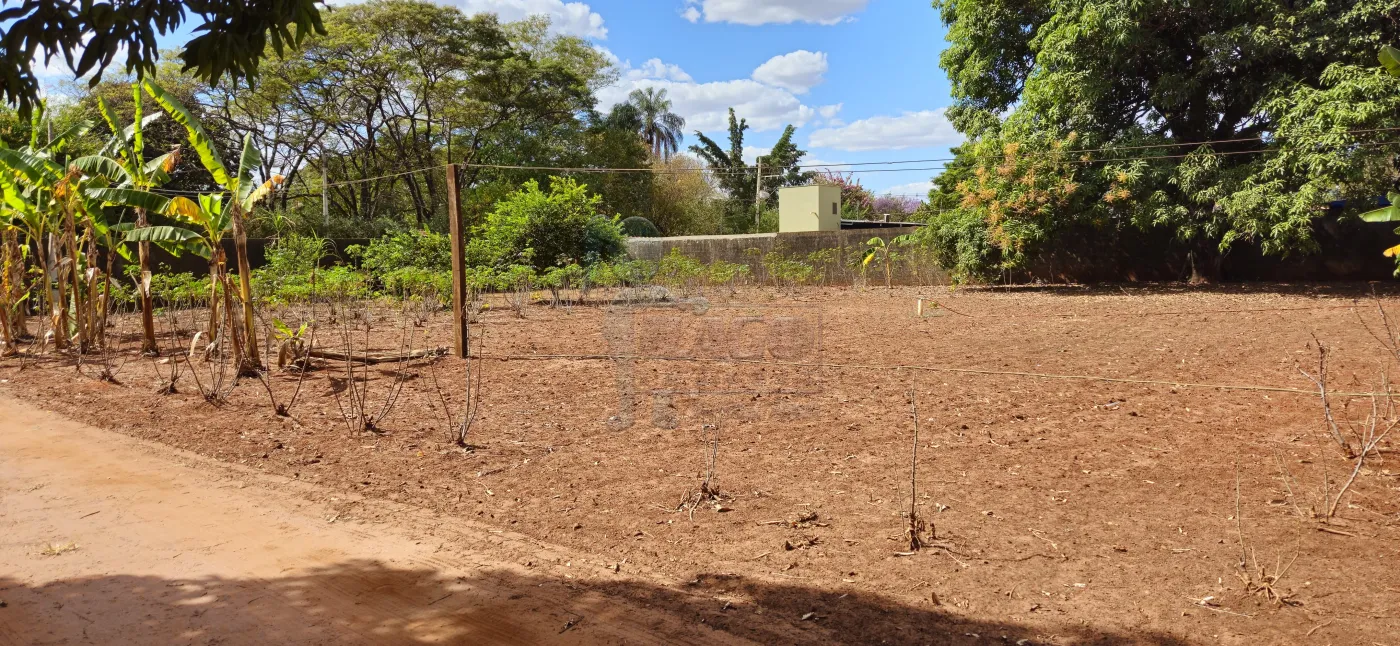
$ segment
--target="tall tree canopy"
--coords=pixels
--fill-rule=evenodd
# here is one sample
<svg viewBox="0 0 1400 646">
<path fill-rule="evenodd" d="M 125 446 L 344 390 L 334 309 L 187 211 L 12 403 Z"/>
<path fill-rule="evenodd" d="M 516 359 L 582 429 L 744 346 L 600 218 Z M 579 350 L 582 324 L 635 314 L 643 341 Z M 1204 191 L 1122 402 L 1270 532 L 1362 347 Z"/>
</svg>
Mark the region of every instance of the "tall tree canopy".
<svg viewBox="0 0 1400 646">
<path fill-rule="evenodd" d="M 684 136 L 685 119 L 671 112 L 672 102 L 668 99 L 666 90 L 652 87 L 634 90 L 629 96 L 628 103 L 633 106 L 640 119 L 640 134 L 651 147 L 653 155 L 659 159 L 665 159 L 676 152 Z"/>
<path fill-rule="evenodd" d="M 445 216 L 445 186 L 441 171 L 403 174 L 403 170 L 433 168 L 450 162 L 468 164 L 461 179 L 468 211 L 479 218 L 528 178 L 547 182 L 546 173 L 483 168 L 477 165 L 562 166 L 645 162 L 640 143 L 604 152 L 593 144 L 606 144 L 606 124 L 591 122 L 597 89 L 611 82 L 614 73 L 601 53 L 578 38 L 551 35 L 543 18 L 503 24 L 491 14 L 468 16 L 456 8 L 415 0 L 379 0 L 328 9 L 325 13 L 326 35 L 309 38 L 297 55 L 268 62 L 263 81 L 252 88 L 227 82 L 207 88 L 202 100 L 227 130 L 237 136 L 252 132 L 267 167 L 287 175 L 291 190 L 282 193 L 280 207 L 296 210 L 298 195 L 314 199 L 312 218 L 319 219 L 321 186 L 325 183 L 333 217 L 385 228 L 404 218 L 421 227 Z"/>
<path fill-rule="evenodd" d="M 769 153 L 755 160 L 762 165 L 762 178 L 758 177 L 758 165 L 748 165 L 743 158 L 745 133 L 750 127 L 745 119 L 738 118 L 733 108 L 729 109 L 729 147 L 727 151 L 715 141 L 701 132 L 695 132 L 700 144 L 691 146 L 691 151 L 706 162 L 716 181 L 729 199 L 725 209 L 726 230 L 733 232 L 752 232 L 755 227 L 757 196 L 760 188 L 767 193 L 764 203 L 769 206 L 775 206 L 778 200 L 777 189 L 784 186 L 800 185 L 810 181 L 813 174 L 801 172 L 799 164 L 806 152 L 797 148 L 793 140 L 796 130 L 794 126 L 788 125 Z"/>
<path fill-rule="evenodd" d="M 41 58 L 45 64 L 58 57 L 79 77 L 92 72 L 95 84 L 120 51 L 126 49 L 125 71 L 129 74 L 152 73 L 160 56 L 156 36 L 171 34 L 187 22 L 189 12 L 199 17 L 194 34 L 179 54 L 186 70 L 209 82 L 255 78 L 269 45 L 280 57 L 286 47 L 298 45 L 309 34 L 323 31 L 317 0 L 114 0 L 107 2 L 60 0 L 25 0 L 0 12 L 0 23 L 7 23 L 0 41 L 0 88 L 6 99 L 27 114 L 39 95 L 39 83 L 31 66 Z"/>
<path fill-rule="evenodd" d="M 1265 252 L 1282 254 L 1312 249 L 1313 222 L 1326 203 L 1345 199 L 1354 211 L 1363 210 L 1397 178 L 1393 127 L 1400 126 L 1399 83 L 1379 70 L 1376 52 L 1400 35 L 1400 0 L 1225 0 L 1199 3 L 1176 0 L 939 0 L 933 4 L 948 27 L 949 46 L 940 60 L 951 81 L 955 105 L 948 110 L 950 121 L 969 138 L 943 177 L 936 178 L 932 202 L 953 207 L 935 216 L 928 234 L 964 274 L 988 274 L 1024 266 L 1030 256 L 1071 231 L 1094 231 L 1108 241 L 1126 228 L 1168 230 L 1189 247 L 1195 273 L 1206 278 L 1218 272 L 1220 255 L 1242 239 L 1258 244 Z"/>
</svg>

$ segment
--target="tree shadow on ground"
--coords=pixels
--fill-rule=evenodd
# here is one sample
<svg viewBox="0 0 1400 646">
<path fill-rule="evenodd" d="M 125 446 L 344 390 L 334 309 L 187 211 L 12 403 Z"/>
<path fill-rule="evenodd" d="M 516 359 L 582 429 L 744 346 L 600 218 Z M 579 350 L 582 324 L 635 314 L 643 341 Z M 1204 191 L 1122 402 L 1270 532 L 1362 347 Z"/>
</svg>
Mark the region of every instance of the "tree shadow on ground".
<svg viewBox="0 0 1400 646">
<path fill-rule="evenodd" d="M 1030 293 L 1057 296 L 1108 296 L 1131 297 L 1173 295 L 1276 295 L 1310 297 L 1370 299 L 1373 288 L 1376 295 L 1384 297 L 1400 296 L 1400 284 L 1389 282 L 1308 282 L 1227 282 L 1193 285 L 1183 282 L 1158 282 L 1075 284 L 1027 284 L 960 286 L 957 291 L 980 294 L 1007 293 Z"/>
<path fill-rule="evenodd" d="M 619 643 L 732 643 L 746 640 L 790 644 L 986 644 L 1146 644 L 1173 646 L 1187 642 L 1173 636 L 1144 632 L 1125 634 L 1057 624 L 1036 627 L 964 619 L 935 606 L 917 607 L 866 592 L 839 592 L 752 580 L 732 575 L 702 575 L 688 584 L 671 587 L 623 579 L 590 582 L 531 575 L 527 571 L 478 569 L 469 577 L 443 576 L 435 567 L 399 568 L 373 561 L 351 561 L 284 578 L 250 579 L 210 577 L 186 579 L 123 575 L 95 576 L 31 585 L 0 576 L 0 643 L 33 644 L 218 644 Z"/>
</svg>

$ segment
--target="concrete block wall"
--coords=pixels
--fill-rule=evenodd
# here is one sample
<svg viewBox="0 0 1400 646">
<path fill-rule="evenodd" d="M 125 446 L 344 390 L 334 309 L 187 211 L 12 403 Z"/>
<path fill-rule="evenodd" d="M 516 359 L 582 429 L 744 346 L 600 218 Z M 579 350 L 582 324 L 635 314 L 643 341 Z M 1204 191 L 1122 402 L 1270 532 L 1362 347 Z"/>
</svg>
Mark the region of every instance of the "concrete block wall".
<svg viewBox="0 0 1400 646">
<path fill-rule="evenodd" d="M 705 263 L 723 261 L 748 265 L 754 277 L 764 276 L 762 256 L 773 251 L 779 251 L 789 258 L 805 259 L 814 252 L 828 249 L 835 250 L 835 260 L 830 266 L 816 268 L 826 273 L 829 283 L 850 284 L 857 273 L 850 269 L 850 259 L 864 251 L 870 238 L 877 237 L 887 240 L 916 231 L 917 227 L 900 228 L 731 235 L 667 237 L 663 238 L 628 238 L 628 251 L 632 258 L 657 261 L 675 249 L 689 257 Z M 896 284 L 943 284 L 947 282 L 947 274 L 927 263 L 897 262 L 893 278 Z M 883 267 L 873 262 L 867 271 L 870 284 L 884 283 Z"/>
</svg>

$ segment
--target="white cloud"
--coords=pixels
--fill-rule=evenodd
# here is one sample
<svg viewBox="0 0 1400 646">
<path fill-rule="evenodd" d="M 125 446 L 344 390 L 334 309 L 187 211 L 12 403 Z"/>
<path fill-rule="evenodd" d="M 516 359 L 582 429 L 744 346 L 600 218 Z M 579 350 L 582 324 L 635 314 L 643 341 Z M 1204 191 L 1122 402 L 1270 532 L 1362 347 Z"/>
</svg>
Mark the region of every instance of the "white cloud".
<svg viewBox="0 0 1400 646">
<path fill-rule="evenodd" d="M 607 39 L 608 31 L 604 26 L 603 18 L 583 2 L 565 2 L 561 0 L 438 0 L 439 4 L 458 7 L 469 15 L 481 13 L 495 13 L 504 21 L 519 21 L 530 16 L 543 15 L 551 19 L 551 32 L 584 38 Z M 330 0 L 330 4 L 349 4 L 354 0 Z"/>
<path fill-rule="evenodd" d="M 618 103 L 624 102 L 634 89 L 653 87 L 666 90 L 673 105 L 673 111 L 687 120 L 686 135 L 698 130 L 709 133 L 717 133 L 728 129 L 728 108 L 733 107 L 738 117 L 747 120 L 753 132 L 776 130 L 790 124 L 801 127 L 817 119 L 817 110 L 806 105 L 791 91 L 749 79 L 742 79 L 701 83 L 695 81 L 679 67 L 654 58 L 636 69 L 626 62 L 619 64 L 622 78 L 616 83 L 598 92 L 598 108 L 605 111 Z"/>
<path fill-rule="evenodd" d="M 838 104 L 822 106 L 817 109 L 821 117 L 828 120 L 835 119 L 843 107 L 844 103 L 838 103 Z"/>
<path fill-rule="evenodd" d="M 624 77 L 630 80 L 665 80 L 685 83 L 693 81 L 692 77 L 677 65 L 664 63 L 659 58 L 652 58 L 638 68 L 633 68 L 626 64 L 619 65 L 624 69 Z"/>
<path fill-rule="evenodd" d="M 828 171 L 838 171 L 844 168 L 845 162 L 833 161 L 812 157 L 804 157 L 800 163 L 804 170 L 821 172 Z"/>
<path fill-rule="evenodd" d="M 799 50 L 790 53 L 773 57 L 755 70 L 752 76 L 755 80 L 769 85 L 786 89 L 797 94 L 804 94 L 824 81 L 823 76 L 829 69 L 826 53 Z"/>
<path fill-rule="evenodd" d="M 947 120 L 944 109 L 940 109 L 905 113 L 899 116 L 880 116 L 859 120 L 844 126 L 823 128 L 812 133 L 809 146 L 850 151 L 895 150 L 911 148 L 948 146 L 963 142 L 963 137 Z"/>
<path fill-rule="evenodd" d="M 915 182 L 893 186 L 877 193 L 877 195 L 916 196 L 922 197 L 927 195 L 932 188 L 932 181 L 924 181 L 920 182 Z"/>
<path fill-rule="evenodd" d="M 865 9 L 870 0 L 686 0 L 687 9 L 683 15 L 694 23 L 703 14 L 705 22 L 727 22 L 745 25 L 784 24 L 802 22 L 832 25 L 851 19 L 852 15 Z"/>
</svg>

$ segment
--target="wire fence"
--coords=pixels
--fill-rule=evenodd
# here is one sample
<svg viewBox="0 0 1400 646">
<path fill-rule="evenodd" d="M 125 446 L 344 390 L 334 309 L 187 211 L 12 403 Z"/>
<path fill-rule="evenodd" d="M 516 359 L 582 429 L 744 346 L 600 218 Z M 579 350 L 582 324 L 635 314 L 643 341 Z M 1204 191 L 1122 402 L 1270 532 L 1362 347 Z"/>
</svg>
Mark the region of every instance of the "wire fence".
<svg viewBox="0 0 1400 646">
<path fill-rule="evenodd" d="M 1050 151 L 1021 151 L 1001 157 L 1008 160 L 1054 157 L 1065 163 L 1088 164 L 1185 159 L 1197 153 L 1124 157 L 1082 157 L 1089 153 L 1165 149 L 1222 144 L 1272 141 L 1267 136 L 1222 139 Z M 490 170 L 507 170 L 585 174 L 644 173 L 659 175 L 701 173 L 710 176 L 753 175 L 753 168 L 720 169 L 712 168 L 545 166 L 465 162 L 453 163 L 460 168 Z M 839 171 L 845 174 L 861 174 L 938 171 L 946 170 L 948 162 L 959 161 L 958 157 L 795 165 L 791 168 L 798 170 L 829 169 L 851 169 Z M 446 169 L 450 164 L 439 164 L 370 177 L 334 181 L 307 189 L 316 190 L 361 184 Z M 1400 140 L 1393 141 L 1345 143 L 1309 148 L 1310 151 L 1385 147 L 1400 145 Z M 1285 148 L 1267 147 L 1249 150 L 1229 151 L 1210 151 L 1209 155 L 1230 156 L 1283 152 Z M 1400 127 L 1349 129 L 1324 133 L 1339 136 L 1400 131 Z M 197 194 L 202 192 L 156 189 L 155 192 L 166 194 Z M 784 174 L 762 175 L 763 179 L 783 178 Z M 911 167 L 907 165 L 938 163 L 938 165 Z M 871 166 L 900 166 L 896 168 L 868 168 Z M 223 191 L 201 191 L 205 193 L 219 194 Z"/>
<path fill-rule="evenodd" d="M 1316 397 L 1320 395 L 1319 390 L 1268 385 L 1201 383 L 1182 380 L 1132 378 L 1085 374 L 1065 374 L 908 364 L 886 364 L 819 362 L 812 363 L 749 359 L 723 359 L 692 357 L 648 355 L 590 354 L 500 354 L 485 353 L 472 355 L 476 359 L 503 361 L 580 361 L 584 362 L 611 361 L 745 365 L 791 368 L 902 372 L 921 372 L 1016 377 L 1029 379 L 1083 381 L 1190 389 L 1279 393 Z M 1357 397 L 1390 396 L 1383 392 L 1351 392 L 1329 391 L 1329 396 Z"/>
</svg>

